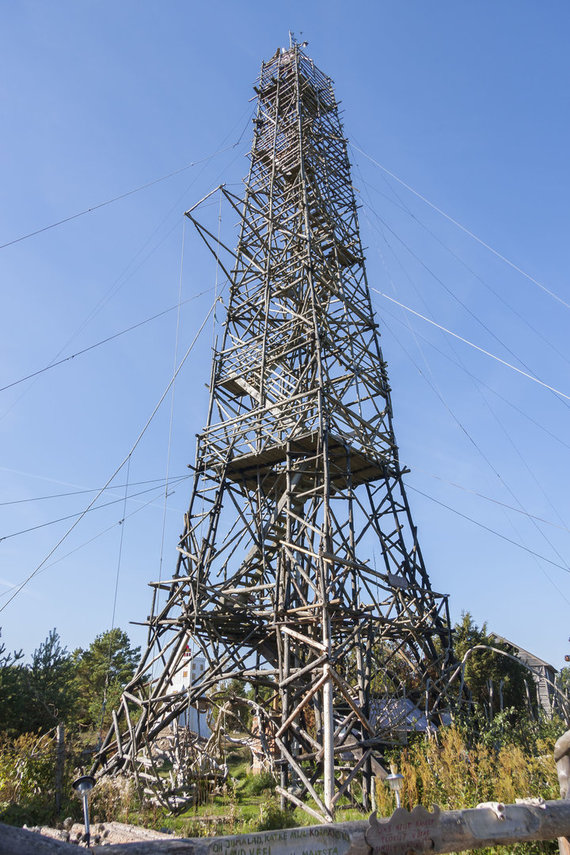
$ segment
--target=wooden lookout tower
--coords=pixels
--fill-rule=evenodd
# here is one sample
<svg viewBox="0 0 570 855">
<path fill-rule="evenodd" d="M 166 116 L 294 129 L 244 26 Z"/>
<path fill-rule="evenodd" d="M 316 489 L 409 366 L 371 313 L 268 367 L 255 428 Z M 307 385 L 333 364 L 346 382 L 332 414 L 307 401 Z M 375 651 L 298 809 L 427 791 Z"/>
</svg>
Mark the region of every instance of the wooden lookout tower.
<svg viewBox="0 0 570 855">
<path fill-rule="evenodd" d="M 155 583 L 148 642 L 138 673 L 127 688 L 96 765 L 104 771 L 128 770 L 149 781 L 155 773 L 152 746 L 159 734 L 190 704 L 197 706 L 223 686 L 242 684 L 255 714 L 257 732 L 285 803 L 302 806 L 323 821 L 331 821 L 340 798 L 357 798 L 369 807 L 371 778 L 383 747 L 391 739 L 385 715 L 390 699 L 407 696 L 434 722 L 442 711 L 451 653 L 450 628 L 446 597 L 432 590 L 410 513 L 393 428 L 390 389 L 369 293 L 345 138 L 331 81 L 295 42 L 263 64 L 255 87 L 257 106 L 249 170 L 242 199 L 222 190 L 240 216 L 240 233 L 230 273 L 230 291 L 224 331 L 214 355 L 207 422 L 198 439 L 193 490 L 172 578 Z M 183 693 L 171 691 L 172 676 L 181 666 L 190 648 L 206 663 Z M 158 675 L 148 680 L 153 662 Z"/>
</svg>

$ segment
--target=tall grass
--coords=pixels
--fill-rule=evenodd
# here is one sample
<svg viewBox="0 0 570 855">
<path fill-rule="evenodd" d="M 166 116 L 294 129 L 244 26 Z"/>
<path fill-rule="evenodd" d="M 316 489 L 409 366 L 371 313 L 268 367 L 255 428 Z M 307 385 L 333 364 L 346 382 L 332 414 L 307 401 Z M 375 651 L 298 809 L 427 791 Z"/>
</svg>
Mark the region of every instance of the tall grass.
<svg viewBox="0 0 570 855">
<path fill-rule="evenodd" d="M 553 756 L 553 745 L 550 740 L 538 740 L 536 753 L 524 750 L 519 744 L 505 744 L 495 747 L 480 742 L 470 745 L 458 726 L 440 730 L 437 737 L 419 740 L 402 750 L 397 760 L 400 772 L 404 778 L 401 794 L 402 805 L 410 809 L 419 804 L 429 809 L 435 803 L 442 809 L 455 809 L 473 807 L 482 802 L 491 801 L 514 803 L 516 798 L 539 797 L 554 799 L 559 797 L 558 781 Z M 377 808 L 380 815 L 390 815 L 394 809 L 393 796 L 385 785 L 377 778 L 376 791 Z"/>
</svg>

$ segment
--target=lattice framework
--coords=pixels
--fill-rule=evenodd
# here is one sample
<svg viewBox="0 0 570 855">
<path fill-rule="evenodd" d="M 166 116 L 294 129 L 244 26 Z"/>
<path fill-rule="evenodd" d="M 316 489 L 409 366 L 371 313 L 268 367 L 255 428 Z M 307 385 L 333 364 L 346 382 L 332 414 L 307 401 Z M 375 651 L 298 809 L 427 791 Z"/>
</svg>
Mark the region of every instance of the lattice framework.
<svg viewBox="0 0 570 855">
<path fill-rule="evenodd" d="M 256 710 L 256 730 L 285 802 L 302 805 L 321 820 L 330 820 L 341 798 L 353 798 L 357 788 L 368 807 L 371 781 L 382 748 L 393 736 L 389 726 L 371 718 L 371 693 L 384 697 L 384 707 L 407 690 L 436 718 L 445 694 L 451 646 L 446 597 L 432 591 L 407 501 L 394 433 L 389 383 L 370 300 L 347 149 L 331 80 L 322 74 L 295 43 L 263 64 L 256 88 L 258 102 L 250 164 L 243 201 L 224 188 L 224 196 L 242 218 L 239 239 L 228 274 L 231 287 L 223 336 L 214 357 L 207 425 L 198 438 L 194 484 L 173 578 L 155 583 L 147 652 L 124 697 L 98 762 L 107 772 L 128 768 L 167 802 L 190 792 L 182 781 L 177 792 L 166 793 L 152 759 L 153 740 L 189 703 L 197 705 L 231 679 L 253 687 L 250 703 Z M 181 667 L 189 645 L 208 664 L 186 693 L 171 693 L 172 674 Z M 217 255 L 219 248 L 210 232 L 191 215 L 192 222 Z M 149 684 L 147 675 L 154 662 L 161 674 Z"/>
</svg>

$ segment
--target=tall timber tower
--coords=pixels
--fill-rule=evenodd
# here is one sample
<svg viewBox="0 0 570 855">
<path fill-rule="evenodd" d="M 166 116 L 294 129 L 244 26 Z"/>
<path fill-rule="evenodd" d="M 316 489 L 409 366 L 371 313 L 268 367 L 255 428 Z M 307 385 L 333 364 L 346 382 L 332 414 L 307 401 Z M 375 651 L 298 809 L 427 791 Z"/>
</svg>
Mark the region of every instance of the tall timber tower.
<svg viewBox="0 0 570 855">
<path fill-rule="evenodd" d="M 285 802 L 300 804 L 324 821 L 330 820 L 341 798 L 369 800 L 370 783 L 380 749 L 390 740 L 390 712 L 397 708 L 394 697 L 409 696 L 433 717 L 441 707 L 450 658 L 450 632 L 446 598 L 432 591 L 410 514 L 392 423 L 390 389 L 369 294 L 347 150 L 331 80 L 321 73 L 297 43 L 263 63 L 257 86 L 257 116 L 243 201 L 224 191 L 242 217 L 222 342 L 214 354 L 208 422 L 198 439 L 194 486 L 173 578 L 153 584 L 155 595 L 149 622 L 149 644 L 137 675 L 128 687 L 98 762 L 106 770 L 146 768 L 145 779 L 150 778 L 153 740 L 187 706 L 215 697 L 216 689 L 237 680 L 247 687 L 255 714 L 253 732 L 279 782 L 278 791 Z M 172 675 L 186 663 L 189 649 L 206 664 L 183 693 L 172 692 Z M 150 663 L 157 665 L 161 675 L 148 682 Z"/>
</svg>

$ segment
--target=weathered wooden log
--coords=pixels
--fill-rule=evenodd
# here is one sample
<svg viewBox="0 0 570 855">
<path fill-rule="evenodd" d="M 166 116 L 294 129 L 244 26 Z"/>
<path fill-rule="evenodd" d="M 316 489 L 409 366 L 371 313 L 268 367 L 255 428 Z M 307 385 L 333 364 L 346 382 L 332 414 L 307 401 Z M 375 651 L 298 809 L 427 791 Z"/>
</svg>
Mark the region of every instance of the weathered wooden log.
<svg viewBox="0 0 570 855">
<path fill-rule="evenodd" d="M 482 806 L 478 808 L 440 812 L 436 806 L 432 814 L 419 806 L 409 813 L 404 809 L 398 809 L 389 820 L 376 821 L 373 815 L 366 837 L 374 855 L 403 855 L 407 852 L 422 853 L 447 853 L 538 840 L 548 840 L 567 835 L 570 830 L 570 802 L 561 800 L 538 803 L 530 798 L 527 802 L 509 805 Z"/>
<path fill-rule="evenodd" d="M 427 829 L 421 820 L 419 839 L 413 822 L 408 824 L 407 833 L 401 840 L 402 808 L 389 819 L 381 820 L 377 823 L 386 830 L 389 842 L 376 851 L 402 855 L 410 850 L 421 852 L 424 847 L 432 853 L 446 853 L 535 840 L 550 840 L 570 835 L 570 800 L 505 805 L 501 820 L 493 809 L 487 807 L 463 810 L 437 812 L 437 822 Z M 316 855 L 371 855 L 374 851 L 371 839 L 372 822 L 358 821 L 225 837 L 147 842 L 107 847 L 94 847 L 93 851 L 99 855 L 144 855 L 151 852 L 165 855 L 169 852 L 190 855 L 302 855 L 307 852 Z"/>
<path fill-rule="evenodd" d="M 111 844 L 120 844 L 140 841 L 159 840 L 172 840 L 173 836 L 167 833 L 160 832 L 134 825 L 112 821 L 113 822 L 97 823 L 91 826 L 91 844 L 103 843 L 107 846 Z M 83 823 L 74 823 L 69 831 L 68 842 L 75 843 L 82 839 L 84 831 Z"/>
<path fill-rule="evenodd" d="M 365 839 L 365 833 L 370 824 L 366 821 L 322 825 L 262 832 L 224 837 L 175 839 L 143 842 L 109 846 L 93 846 L 90 851 L 96 855 L 294 855 L 306 853 L 313 855 L 370 855 L 370 847 Z"/>
<path fill-rule="evenodd" d="M 95 855 L 382 855 L 404 855 L 409 852 L 447 853 L 538 840 L 550 840 L 570 835 L 570 800 L 551 801 L 542 803 L 531 800 L 520 804 L 440 812 L 436 807 L 432 813 L 417 807 L 411 813 L 399 808 L 390 819 L 350 822 L 271 831 L 225 837 L 199 838 L 166 838 L 111 845 L 94 845 L 89 851 Z M 0 825 L 0 855 L 79 855 L 77 846 L 47 838 L 27 830 Z"/>
<path fill-rule="evenodd" d="M 78 846 L 57 840 L 26 829 L 18 828 L 6 825 L 0 823 L 0 855 L 37 855 L 78 855 Z"/>
</svg>

